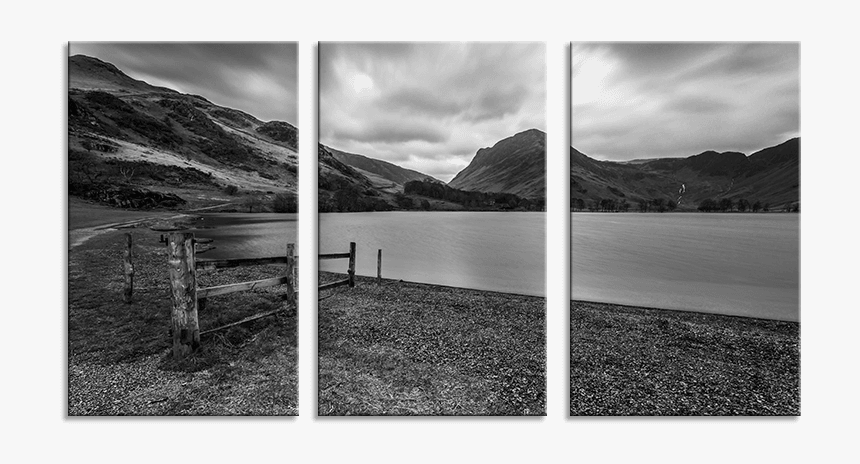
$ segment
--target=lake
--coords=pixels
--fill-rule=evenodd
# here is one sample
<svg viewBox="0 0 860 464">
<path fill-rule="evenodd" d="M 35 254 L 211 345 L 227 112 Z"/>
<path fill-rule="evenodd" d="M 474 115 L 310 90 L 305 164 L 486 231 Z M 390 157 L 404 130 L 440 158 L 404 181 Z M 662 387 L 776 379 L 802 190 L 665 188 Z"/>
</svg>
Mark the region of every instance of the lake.
<svg viewBox="0 0 860 464">
<path fill-rule="evenodd" d="M 202 258 L 218 259 L 281 256 L 285 254 L 287 242 L 297 242 L 297 213 L 208 213 L 199 214 L 201 218 L 192 230 L 197 237 L 214 239 L 212 245 L 216 248 L 199 255 Z"/>
<path fill-rule="evenodd" d="M 676 309 L 794 321 L 799 321 L 799 214 L 649 213 L 571 213 L 571 299 L 661 308 Z"/>
<path fill-rule="evenodd" d="M 319 213 L 319 253 L 347 252 L 350 240 L 356 242 L 356 274 L 376 277 L 377 249 L 383 249 L 383 277 L 418 282 L 530 295 L 545 296 L 545 255 L 546 213 L 540 212 L 370 212 L 366 213 Z M 346 273 L 348 260 L 327 260 L 319 262 L 319 270 Z"/>
<path fill-rule="evenodd" d="M 571 299 L 796 321 L 799 317 L 799 214 L 647 213 L 571 213 Z M 369 213 L 321 213 L 319 225 L 319 253 L 347 252 L 349 241 L 357 242 L 357 274 L 375 277 L 377 249 L 383 249 L 383 277 L 450 286 L 545 296 L 545 256 L 546 212 L 373 212 Z M 199 237 L 214 238 L 215 249 L 200 256 L 207 258 L 262 257 L 283 254 L 287 240 L 296 241 L 296 214 L 269 214 L 215 213 L 203 215 L 195 232 Z M 347 260 L 320 261 L 319 270 L 345 273 Z"/>
</svg>

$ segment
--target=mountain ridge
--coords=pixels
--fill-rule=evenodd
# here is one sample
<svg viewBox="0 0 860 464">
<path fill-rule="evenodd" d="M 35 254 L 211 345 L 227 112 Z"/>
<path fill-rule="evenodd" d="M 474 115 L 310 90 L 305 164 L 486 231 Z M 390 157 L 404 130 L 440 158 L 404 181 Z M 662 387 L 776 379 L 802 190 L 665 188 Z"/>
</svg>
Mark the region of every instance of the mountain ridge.
<svg viewBox="0 0 860 464">
<path fill-rule="evenodd" d="M 732 151 L 718 152 L 711 150 L 687 157 L 644 159 L 623 163 L 595 160 L 570 146 L 570 186 L 571 208 L 575 208 L 576 200 L 591 202 L 605 200 L 635 202 L 652 200 L 681 202 L 681 209 L 693 210 L 701 202 L 708 199 L 741 199 L 777 205 L 789 205 L 799 202 L 799 172 L 800 138 L 795 137 L 777 145 L 760 150 L 750 155 Z"/>
<path fill-rule="evenodd" d="M 402 191 L 402 188 L 405 183 L 412 180 L 432 180 L 442 182 L 431 176 L 412 169 L 405 168 L 393 163 L 364 155 L 347 152 L 335 149 L 331 147 L 327 147 L 334 157 L 340 161 L 364 173 L 367 177 L 376 176 L 383 180 L 392 182 L 391 188 L 396 188 Z"/>
</svg>

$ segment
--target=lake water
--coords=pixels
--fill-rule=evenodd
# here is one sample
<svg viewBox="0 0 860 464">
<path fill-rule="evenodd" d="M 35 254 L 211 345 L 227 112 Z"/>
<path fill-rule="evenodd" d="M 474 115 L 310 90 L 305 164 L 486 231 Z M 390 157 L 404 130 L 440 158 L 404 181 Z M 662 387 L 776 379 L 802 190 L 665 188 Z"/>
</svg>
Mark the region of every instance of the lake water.
<svg viewBox="0 0 860 464">
<path fill-rule="evenodd" d="M 348 252 L 350 240 L 356 242 L 356 274 L 376 277 L 377 249 L 383 249 L 383 277 L 452 286 L 541 296 L 545 295 L 545 253 L 546 215 L 542 212 L 372 212 L 368 213 L 320 213 L 319 218 L 319 253 Z M 348 260 L 327 260 L 319 262 L 319 270 L 346 273 Z"/>
<path fill-rule="evenodd" d="M 571 299 L 673 309 L 687 310 L 795 321 L 799 320 L 799 214 L 635 213 L 622 214 L 600 213 L 571 213 Z"/>
<path fill-rule="evenodd" d="M 223 259 L 280 256 L 285 254 L 287 242 L 297 242 L 297 214 L 263 213 L 209 213 L 201 215 L 193 232 L 198 237 L 215 239 L 212 245 L 216 248 L 199 255 L 202 258 Z"/>
<path fill-rule="evenodd" d="M 799 214 L 645 213 L 571 213 L 571 299 L 797 321 L 799 317 Z M 357 242 L 357 274 L 375 277 L 377 248 L 383 249 L 383 277 L 469 288 L 545 296 L 545 212 L 376 212 L 372 213 L 323 213 L 319 215 L 319 253 L 347 252 L 349 241 Z M 195 232 L 199 237 L 214 238 L 215 249 L 200 256 L 206 258 L 260 257 L 283 254 L 287 241 L 296 241 L 296 214 L 203 214 Z M 347 260 L 320 261 L 320 270 L 345 273 Z"/>
</svg>

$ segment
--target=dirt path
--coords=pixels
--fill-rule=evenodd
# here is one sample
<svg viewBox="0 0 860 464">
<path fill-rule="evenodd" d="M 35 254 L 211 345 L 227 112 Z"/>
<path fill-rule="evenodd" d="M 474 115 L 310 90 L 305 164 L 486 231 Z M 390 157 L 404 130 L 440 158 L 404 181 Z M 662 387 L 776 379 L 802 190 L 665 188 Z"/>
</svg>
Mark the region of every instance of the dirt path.
<svg viewBox="0 0 860 464">
<path fill-rule="evenodd" d="M 91 238 L 111 230 L 134 227 L 146 222 L 159 220 L 164 221 L 168 221 L 180 219 L 188 217 L 190 213 L 205 211 L 219 208 L 234 204 L 231 202 L 216 205 L 188 210 L 170 216 L 158 215 L 154 215 L 136 219 L 118 222 L 111 222 L 90 227 L 78 228 L 69 230 L 69 249 L 72 249 L 84 243 Z"/>
</svg>

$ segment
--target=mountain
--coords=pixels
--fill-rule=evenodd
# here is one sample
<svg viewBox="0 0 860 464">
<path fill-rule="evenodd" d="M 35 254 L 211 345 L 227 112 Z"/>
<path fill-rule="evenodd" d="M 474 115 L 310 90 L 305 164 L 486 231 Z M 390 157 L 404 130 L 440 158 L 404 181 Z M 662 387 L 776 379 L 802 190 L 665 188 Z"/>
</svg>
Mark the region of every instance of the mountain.
<svg viewBox="0 0 860 464">
<path fill-rule="evenodd" d="M 107 189 L 143 189 L 153 192 L 170 192 L 185 198 L 199 198 L 212 203 L 231 199 L 215 196 L 230 185 L 232 191 L 264 195 L 279 193 L 295 194 L 297 185 L 297 128 L 284 121 L 262 121 L 244 111 L 220 106 L 201 96 L 186 94 L 131 78 L 114 65 L 89 56 L 76 55 L 69 58 L 69 82 L 68 105 L 70 194 L 103 201 L 101 192 Z M 129 202 L 117 200 L 107 203 L 124 205 Z"/>
<path fill-rule="evenodd" d="M 178 94 L 178 92 L 166 88 L 153 86 L 141 80 L 134 79 L 124 73 L 112 64 L 100 60 L 96 58 L 83 55 L 75 55 L 69 58 L 69 89 L 78 89 L 97 90 L 112 93 L 123 93 L 156 92 Z"/>
<path fill-rule="evenodd" d="M 582 199 L 585 203 L 603 200 L 626 201 L 632 204 L 645 200 L 661 199 L 678 202 L 681 209 L 694 210 L 701 201 L 708 199 L 718 200 L 723 199 L 757 201 L 781 206 L 799 202 L 799 169 L 800 141 L 798 137 L 773 147 L 767 148 L 747 156 L 742 153 L 708 151 L 685 158 L 666 158 L 638 160 L 623 163 L 595 160 L 570 147 L 570 187 L 571 205 L 575 208 L 575 199 Z"/>
<path fill-rule="evenodd" d="M 337 160 L 353 168 L 371 180 L 377 188 L 384 189 L 388 189 L 394 192 L 403 190 L 403 185 L 407 182 L 414 180 L 431 180 L 441 182 L 432 177 L 417 171 L 401 167 L 392 163 L 358 154 L 349 153 L 326 147 Z"/>
<path fill-rule="evenodd" d="M 538 129 L 530 129 L 501 140 L 491 147 L 479 149 L 469 165 L 457 174 L 448 185 L 457 189 L 469 191 L 508 193 L 531 199 L 545 198 L 546 192 L 546 134 Z"/>
<path fill-rule="evenodd" d="M 501 140 L 491 148 L 480 148 L 469 166 L 460 173 L 448 184 L 425 174 L 384 161 L 357 154 L 348 153 L 319 144 L 318 153 L 318 207 L 320 212 L 382 211 L 419 209 L 426 210 L 541 210 L 545 205 L 545 133 L 532 129 Z"/>
</svg>

